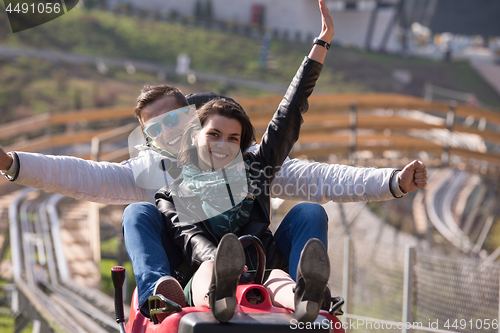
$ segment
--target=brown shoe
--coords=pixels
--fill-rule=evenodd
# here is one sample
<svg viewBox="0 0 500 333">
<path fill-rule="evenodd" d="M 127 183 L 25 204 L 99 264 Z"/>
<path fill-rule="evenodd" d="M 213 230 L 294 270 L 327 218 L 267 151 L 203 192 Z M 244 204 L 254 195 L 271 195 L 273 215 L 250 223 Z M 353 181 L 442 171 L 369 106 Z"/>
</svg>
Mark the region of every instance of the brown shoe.
<svg viewBox="0 0 500 333">
<path fill-rule="evenodd" d="M 233 234 L 226 234 L 219 242 L 213 266 L 212 277 L 211 283 L 209 289 L 209 299 L 211 312 L 219 322 L 227 322 L 233 317 L 236 305 L 236 289 L 239 282 L 239 278 L 245 266 L 245 254 L 239 239 Z"/>
<path fill-rule="evenodd" d="M 323 243 L 317 239 L 310 239 L 305 245 L 301 253 L 297 270 L 297 278 L 294 295 L 295 307 L 294 315 L 297 320 L 301 322 L 313 322 L 317 317 L 325 297 L 325 291 L 330 272 L 330 265 L 327 251 Z"/>
<path fill-rule="evenodd" d="M 160 295 L 169 300 L 177 304 L 182 307 L 186 307 L 186 301 L 183 289 L 178 281 L 174 278 L 170 276 L 163 276 L 157 280 L 153 293 L 153 295 Z M 166 311 L 155 314 L 157 321 L 162 322 L 165 318 L 175 311 Z"/>
</svg>

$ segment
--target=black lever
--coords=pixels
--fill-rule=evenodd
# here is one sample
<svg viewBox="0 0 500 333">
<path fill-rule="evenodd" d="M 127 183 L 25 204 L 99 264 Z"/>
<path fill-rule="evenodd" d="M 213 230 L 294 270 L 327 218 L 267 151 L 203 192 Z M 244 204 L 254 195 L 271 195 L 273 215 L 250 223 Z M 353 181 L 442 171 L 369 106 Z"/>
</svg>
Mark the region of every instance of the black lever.
<svg viewBox="0 0 500 333">
<path fill-rule="evenodd" d="M 122 290 L 123 284 L 125 280 L 126 274 L 125 268 L 121 266 L 116 266 L 111 269 L 111 276 L 114 287 L 114 295 L 115 311 L 116 321 L 121 327 L 124 331 L 123 323 L 125 320 L 123 304 L 123 295 Z"/>
<path fill-rule="evenodd" d="M 329 311 L 330 314 L 336 316 L 342 316 L 344 313 L 342 309 L 342 305 L 344 304 L 344 300 L 342 297 L 338 296 L 336 297 L 331 297 L 331 305 L 333 302 L 333 304 Z"/>
</svg>

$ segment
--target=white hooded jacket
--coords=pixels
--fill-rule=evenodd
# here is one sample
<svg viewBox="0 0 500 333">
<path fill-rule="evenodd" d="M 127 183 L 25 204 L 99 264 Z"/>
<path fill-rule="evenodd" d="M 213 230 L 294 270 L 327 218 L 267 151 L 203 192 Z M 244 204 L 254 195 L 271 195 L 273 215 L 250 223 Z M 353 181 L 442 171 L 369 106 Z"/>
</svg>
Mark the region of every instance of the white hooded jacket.
<svg viewBox="0 0 500 333">
<path fill-rule="evenodd" d="M 143 201 L 154 203 L 154 195 L 160 188 L 171 183 L 183 175 L 177 169 L 176 160 L 165 156 L 150 148 L 144 146 L 140 148 L 138 156 L 120 163 L 98 162 L 67 156 L 56 156 L 33 153 L 13 152 L 15 162 L 6 174 L 8 179 L 18 184 L 61 194 L 78 199 L 109 204 L 127 204 Z M 386 168 L 363 168 L 344 165 L 313 162 L 309 163 L 296 159 L 287 158 L 271 186 L 271 196 L 287 200 L 311 201 L 320 203 L 330 201 L 338 202 L 381 201 L 403 196 L 397 182 L 398 177 L 394 175 L 394 169 Z M 390 187 L 391 175 L 393 179 Z"/>
</svg>

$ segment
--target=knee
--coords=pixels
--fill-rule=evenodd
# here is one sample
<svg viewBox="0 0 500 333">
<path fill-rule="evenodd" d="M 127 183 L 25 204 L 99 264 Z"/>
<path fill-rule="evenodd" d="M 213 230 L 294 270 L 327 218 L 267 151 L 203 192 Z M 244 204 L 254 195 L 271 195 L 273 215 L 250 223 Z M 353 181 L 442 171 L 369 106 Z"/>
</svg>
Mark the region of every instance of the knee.
<svg viewBox="0 0 500 333">
<path fill-rule="evenodd" d="M 150 203 L 146 202 L 136 202 L 138 203 L 133 203 L 127 206 L 124 210 L 122 218 L 122 228 L 132 227 L 138 223 L 144 224 L 147 223 L 155 222 L 160 220 L 161 215 L 156 206 Z"/>
<path fill-rule="evenodd" d="M 312 224 L 316 226 L 320 225 L 327 229 L 328 223 L 328 218 L 327 214 L 325 210 L 321 205 L 314 203 L 300 203 L 293 207 L 290 213 L 294 214 L 291 216 L 297 216 L 305 224 Z"/>
</svg>

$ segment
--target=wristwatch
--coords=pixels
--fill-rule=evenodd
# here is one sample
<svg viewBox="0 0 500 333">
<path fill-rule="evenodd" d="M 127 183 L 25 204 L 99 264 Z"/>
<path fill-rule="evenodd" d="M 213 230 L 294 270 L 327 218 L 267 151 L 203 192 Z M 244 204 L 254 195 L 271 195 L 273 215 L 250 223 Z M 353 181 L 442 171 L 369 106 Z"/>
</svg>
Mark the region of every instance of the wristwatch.
<svg viewBox="0 0 500 333">
<path fill-rule="evenodd" d="M 330 48 L 330 44 L 326 42 L 321 40 L 316 37 L 313 41 L 313 45 L 315 45 L 316 44 L 324 47 L 328 50 Z"/>
</svg>

